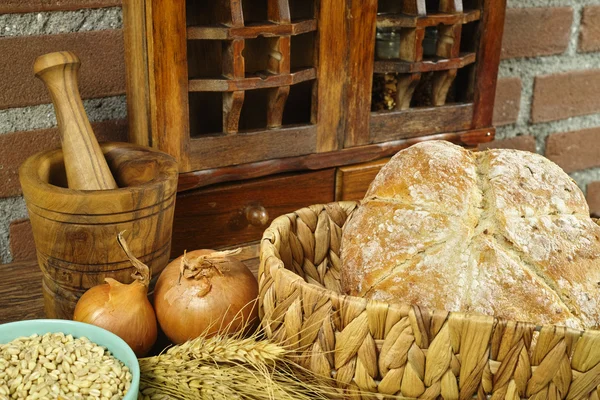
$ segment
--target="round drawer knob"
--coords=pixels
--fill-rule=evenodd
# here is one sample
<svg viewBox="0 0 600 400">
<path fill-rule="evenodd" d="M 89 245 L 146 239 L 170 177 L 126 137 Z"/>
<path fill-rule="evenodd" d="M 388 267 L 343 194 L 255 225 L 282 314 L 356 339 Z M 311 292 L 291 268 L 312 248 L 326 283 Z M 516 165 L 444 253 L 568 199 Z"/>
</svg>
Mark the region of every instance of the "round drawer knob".
<svg viewBox="0 0 600 400">
<path fill-rule="evenodd" d="M 263 206 L 259 205 L 251 205 L 246 207 L 244 211 L 245 217 L 249 224 L 258 227 L 262 227 L 266 226 L 269 220 L 269 216 L 267 210 Z"/>
</svg>

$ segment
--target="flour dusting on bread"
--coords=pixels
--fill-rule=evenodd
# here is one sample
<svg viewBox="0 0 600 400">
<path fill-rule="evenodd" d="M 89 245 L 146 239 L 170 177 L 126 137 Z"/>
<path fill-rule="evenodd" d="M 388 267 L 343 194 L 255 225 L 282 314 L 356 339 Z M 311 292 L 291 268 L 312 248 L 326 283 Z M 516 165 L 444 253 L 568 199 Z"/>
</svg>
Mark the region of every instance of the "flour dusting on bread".
<svg viewBox="0 0 600 400">
<path fill-rule="evenodd" d="M 363 201 L 344 227 L 342 242 L 342 287 L 346 293 L 394 303 L 408 303 L 434 309 L 477 312 L 538 323 L 562 324 L 576 328 L 600 326 L 600 228 L 590 218 L 586 199 L 575 183 L 556 165 L 540 155 L 514 150 L 494 150 L 483 152 L 471 152 L 447 142 L 431 141 L 418 144 L 400 152 L 384 166 L 371 185 Z"/>
</svg>

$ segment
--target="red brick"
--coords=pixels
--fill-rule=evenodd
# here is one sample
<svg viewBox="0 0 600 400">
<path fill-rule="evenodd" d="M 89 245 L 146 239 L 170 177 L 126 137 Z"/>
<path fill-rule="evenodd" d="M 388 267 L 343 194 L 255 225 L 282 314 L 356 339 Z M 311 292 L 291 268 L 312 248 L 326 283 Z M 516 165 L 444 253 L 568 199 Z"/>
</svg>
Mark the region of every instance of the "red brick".
<svg viewBox="0 0 600 400">
<path fill-rule="evenodd" d="M 592 182 L 587 185 L 587 193 L 586 197 L 588 205 L 590 209 L 590 214 L 596 218 L 600 217 L 600 181 Z"/>
<path fill-rule="evenodd" d="M 36 258 L 35 246 L 30 219 L 23 219 L 11 222 L 9 229 L 9 235 L 10 249 L 13 260 L 13 262 L 31 260 Z"/>
<path fill-rule="evenodd" d="M 496 92 L 494 109 L 493 124 L 497 126 L 512 124 L 516 122 L 518 118 L 520 108 L 521 92 L 522 86 L 520 77 L 511 77 L 509 78 L 502 78 L 498 80 Z"/>
<path fill-rule="evenodd" d="M 559 165 L 567 172 L 571 172 L 600 166 L 600 128 L 595 128 L 577 131 L 553 134 L 547 137 L 545 156 Z"/>
<path fill-rule="evenodd" d="M 51 35 L 14 37 L 0 38 L 0 53 L 3 59 L 11 62 L 0 62 L 0 76 L 4 77 L 0 82 L 0 109 L 50 103 L 51 101 L 46 89 L 41 81 L 34 77 L 32 67 L 37 56 L 51 52 L 67 50 L 75 52 L 81 60 L 81 66 L 79 76 L 79 86 L 82 98 L 95 98 L 121 94 L 125 93 L 125 69 L 123 35 L 122 30 L 105 30 L 99 31 Z"/>
<path fill-rule="evenodd" d="M 60 146 L 60 140 L 57 128 L 32 131 L 24 131 L 0 135 L 0 183 L 0 198 L 16 196 L 21 194 L 21 189 L 18 177 L 18 169 L 22 162 L 28 157 L 36 153 L 49 149 L 55 148 Z M 105 121 L 92 124 L 92 127 L 99 141 L 127 141 L 127 121 Z"/>
<path fill-rule="evenodd" d="M 118 6 L 122 4 L 122 0 L 54 0 L 50 1 L 46 0 L 2 0 L 0 3 L 0 14 L 19 13 L 46 11 L 73 10 L 88 8 L 100 8 L 105 7 Z"/>
<path fill-rule="evenodd" d="M 490 149 L 512 149 L 528 151 L 532 152 L 536 152 L 536 142 L 534 136 L 525 135 L 517 136 L 512 138 L 497 140 L 479 145 L 479 150 Z"/>
<path fill-rule="evenodd" d="M 520 57 L 533 57 L 563 53 L 568 48 L 571 27 L 573 19 L 573 10 L 569 7 L 546 7 L 542 8 L 515 8 L 507 10 L 502 46 L 501 58 L 506 59 Z"/>
<path fill-rule="evenodd" d="M 600 51 L 600 6 L 588 6 L 584 8 L 580 27 L 579 48 L 579 52 L 589 52 Z"/>
<path fill-rule="evenodd" d="M 533 96 L 531 120 L 535 123 L 565 119 L 570 117 L 591 114 L 600 112 L 600 76 L 600 70 L 584 70 L 558 74 L 540 76 L 536 77 Z"/>
</svg>

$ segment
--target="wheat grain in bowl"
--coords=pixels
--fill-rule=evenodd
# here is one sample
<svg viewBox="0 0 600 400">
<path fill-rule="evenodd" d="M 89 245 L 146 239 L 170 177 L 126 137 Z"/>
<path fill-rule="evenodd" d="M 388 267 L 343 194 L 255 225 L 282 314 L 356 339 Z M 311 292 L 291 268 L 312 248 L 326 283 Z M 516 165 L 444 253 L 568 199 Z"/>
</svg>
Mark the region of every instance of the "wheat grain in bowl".
<svg viewBox="0 0 600 400">
<path fill-rule="evenodd" d="M 122 339 L 108 331 L 93 325 L 74 321 L 53 319 L 38 319 L 0 324 L 0 399 L 65 399 L 132 400 L 137 399 L 140 375 L 138 360 L 133 351 Z"/>
<path fill-rule="evenodd" d="M 78 399 L 91 398 L 116 400 L 122 399 L 129 389 L 132 381 L 132 375 L 128 368 L 105 348 L 84 337 L 74 338 L 71 334 L 57 333 L 47 333 L 42 335 L 36 334 L 20 337 L 0 346 L 0 397 L 21 399 L 30 398 L 60 398 Z"/>
</svg>

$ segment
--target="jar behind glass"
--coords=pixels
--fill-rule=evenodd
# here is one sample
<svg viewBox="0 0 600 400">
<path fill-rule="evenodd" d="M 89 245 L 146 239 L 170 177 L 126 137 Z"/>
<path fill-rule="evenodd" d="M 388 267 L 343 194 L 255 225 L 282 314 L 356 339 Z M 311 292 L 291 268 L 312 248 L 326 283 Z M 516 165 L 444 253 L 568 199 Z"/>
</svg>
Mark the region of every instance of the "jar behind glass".
<svg viewBox="0 0 600 400">
<path fill-rule="evenodd" d="M 400 30 L 395 28 L 377 28 L 376 33 L 376 57 L 379 59 L 400 59 Z"/>
</svg>

